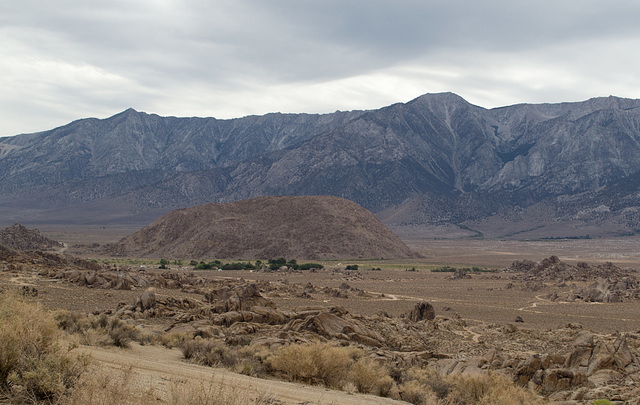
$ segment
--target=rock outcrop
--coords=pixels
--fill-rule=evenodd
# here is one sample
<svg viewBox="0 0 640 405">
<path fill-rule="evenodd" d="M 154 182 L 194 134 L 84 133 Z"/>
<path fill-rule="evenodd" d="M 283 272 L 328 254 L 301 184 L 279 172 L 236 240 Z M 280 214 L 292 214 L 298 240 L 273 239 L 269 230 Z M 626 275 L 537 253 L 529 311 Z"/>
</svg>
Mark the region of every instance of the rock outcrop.
<svg viewBox="0 0 640 405">
<path fill-rule="evenodd" d="M 552 256 L 537 263 L 527 260 L 514 262 L 504 271 L 516 274 L 512 276 L 512 280 L 518 280 L 524 283 L 523 289 L 527 291 L 536 291 L 544 288 L 546 284 L 562 287 L 567 287 L 569 282 L 589 282 L 589 285 L 582 287 L 575 286 L 569 291 L 554 292 L 545 298 L 553 300 L 597 302 L 610 303 L 640 300 L 640 284 L 635 271 L 622 269 L 611 262 L 599 265 L 591 265 L 585 262 L 578 262 L 576 266 L 562 261 L 556 256 Z"/>
<path fill-rule="evenodd" d="M 424 301 L 420 301 L 422 302 L 417 303 L 413 310 L 407 315 L 409 319 L 415 322 L 419 322 L 425 320 L 433 320 L 435 317 L 435 310 L 430 302 Z"/>
<path fill-rule="evenodd" d="M 12 249 L 19 250 L 38 250 L 43 251 L 54 250 L 58 250 L 64 247 L 64 244 L 43 236 L 39 230 L 28 228 L 18 223 L 16 223 L 12 226 L 0 229 L 0 243 Z"/>
</svg>

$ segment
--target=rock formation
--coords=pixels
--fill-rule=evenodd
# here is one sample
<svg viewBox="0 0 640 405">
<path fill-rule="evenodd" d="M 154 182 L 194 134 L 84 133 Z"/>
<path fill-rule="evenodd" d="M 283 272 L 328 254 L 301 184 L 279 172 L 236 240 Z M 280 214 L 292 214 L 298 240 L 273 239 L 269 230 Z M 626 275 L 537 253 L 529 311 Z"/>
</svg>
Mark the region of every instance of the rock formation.
<svg viewBox="0 0 640 405">
<path fill-rule="evenodd" d="M 18 250 L 58 250 L 65 246 L 61 243 L 43 236 L 37 229 L 30 229 L 18 223 L 16 223 L 12 226 L 0 229 L 0 243 L 10 248 Z"/>
</svg>

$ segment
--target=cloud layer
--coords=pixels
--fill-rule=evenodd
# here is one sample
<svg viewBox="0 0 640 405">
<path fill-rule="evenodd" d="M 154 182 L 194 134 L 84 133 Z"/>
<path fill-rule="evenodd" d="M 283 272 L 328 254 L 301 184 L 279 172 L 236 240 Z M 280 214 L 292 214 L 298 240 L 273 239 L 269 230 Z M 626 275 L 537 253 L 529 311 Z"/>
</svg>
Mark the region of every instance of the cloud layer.
<svg viewBox="0 0 640 405">
<path fill-rule="evenodd" d="M 581 100 L 596 96 L 640 97 L 640 35 L 640 3 L 621 0 L 606 2 L 587 0 L 526 2 L 489 0 L 481 2 L 454 0 L 411 1 L 257 0 L 184 1 L 162 0 L 114 0 L 105 2 L 24 0 L 0 4 L 0 136 L 45 130 L 85 116 L 107 117 L 129 107 L 162 115 L 233 117 L 271 112 L 329 112 L 338 109 L 368 109 L 408 100 L 428 92 L 453 91 L 475 104 L 491 107 L 523 102 L 549 102 Z"/>
</svg>

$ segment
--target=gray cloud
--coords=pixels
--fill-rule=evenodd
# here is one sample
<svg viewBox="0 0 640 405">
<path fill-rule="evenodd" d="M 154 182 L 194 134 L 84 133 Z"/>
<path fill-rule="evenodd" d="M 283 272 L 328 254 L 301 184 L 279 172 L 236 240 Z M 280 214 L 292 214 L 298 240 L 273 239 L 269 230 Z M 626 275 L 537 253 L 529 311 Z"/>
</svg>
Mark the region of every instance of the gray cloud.
<svg viewBox="0 0 640 405">
<path fill-rule="evenodd" d="M 634 52 L 640 44 L 640 3 L 625 1 L 501 1 L 465 2 L 459 0 L 341 1 L 258 0 L 188 1 L 154 0 L 91 2 L 76 0 L 24 0 L 0 5 L 0 109 L 0 136 L 43 130 L 86 116 L 105 117 L 129 107 L 164 115 L 233 117 L 274 111 L 293 112 L 326 112 L 338 109 L 372 108 L 407 100 L 427 92 L 454 91 L 474 103 L 487 107 L 522 102 L 552 102 L 612 94 L 636 98 L 640 92 L 640 59 Z"/>
</svg>

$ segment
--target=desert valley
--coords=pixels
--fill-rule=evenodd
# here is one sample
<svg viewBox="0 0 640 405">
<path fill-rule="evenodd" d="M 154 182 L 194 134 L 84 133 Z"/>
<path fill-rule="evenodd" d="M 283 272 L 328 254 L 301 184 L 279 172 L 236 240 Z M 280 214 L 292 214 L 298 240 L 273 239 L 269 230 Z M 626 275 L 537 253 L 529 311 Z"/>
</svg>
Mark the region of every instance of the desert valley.
<svg viewBox="0 0 640 405">
<path fill-rule="evenodd" d="M 640 404 L 640 266 L 638 200 L 640 101 L 610 97 L 575 103 L 512 106 L 487 110 L 470 104 L 452 93 L 427 95 L 378 110 L 311 114 L 273 114 L 230 120 L 163 117 L 128 110 L 106 120 L 86 119 L 46 132 L 0 138 L 0 292 L 1 298 L 0 401 L 19 403 L 369 404 L 375 403 L 452 404 L 495 403 Z"/>
<path fill-rule="evenodd" d="M 79 376 L 75 394 L 56 393 L 57 400 L 82 402 L 104 400 L 105 394 L 85 380 L 89 374 L 97 382 L 107 373 L 119 388 L 100 382 L 112 400 L 133 403 L 269 403 L 361 403 L 483 403 L 493 398 L 510 403 L 557 402 L 590 404 L 597 400 L 632 403 L 638 398 L 640 332 L 640 286 L 637 269 L 640 264 L 636 238 L 614 240 L 514 241 L 453 239 L 441 240 L 406 240 L 406 257 L 353 258 L 313 257 L 314 266 L 303 270 L 294 268 L 306 262 L 304 255 L 280 262 L 238 254 L 221 260 L 202 251 L 191 256 L 195 238 L 174 256 L 153 248 L 169 237 L 157 229 L 165 224 L 156 222 L 153 234 L 143 230 L 131 236 L 98 227 L 92 230 L 50 226 L 44 233 L 17 224 L 2 230 L 0 265 L 0 288 L 4 296 L 20 296 L 25 305 L 37 302 L 56 310 L 55 321 L 78 346 L 66 355 L 89 354 L 98 367 Z M 13 394 L 38 386 L 25 375 L 9 377 Z M 347 240 L 335 236 L 337 229 L 326 229 L 335 242 L 358 239 L 363 233 L 347 234 Z M 368 248 L 384 249 L 388 242 L 383 238 L 367 240 Z M 142 250 L 132 254 L 122 249 L 134 237 Z M 274 242 L 264 236 L 252 241 L 254 250 Z M 304 248 L 291 240 L 287 246 L 292 249 Z M 182 229 L 181 234 L 193 235 L 193 229 Z M 252 268 L 238 269 L 239 264 L 250 264 Z M 213 219 L 198 218 L 213 226 Z M 313 217 L 329 215 L 315 211 Z"/>
</svg>

